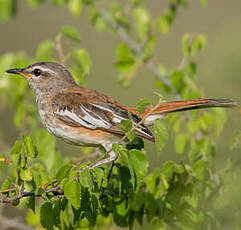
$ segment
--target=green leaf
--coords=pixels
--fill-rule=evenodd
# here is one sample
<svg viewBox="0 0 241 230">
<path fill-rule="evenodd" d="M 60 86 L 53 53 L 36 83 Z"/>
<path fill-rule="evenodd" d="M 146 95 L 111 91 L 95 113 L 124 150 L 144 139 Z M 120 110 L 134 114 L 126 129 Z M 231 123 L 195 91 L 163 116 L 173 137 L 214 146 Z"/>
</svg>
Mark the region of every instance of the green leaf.
<svg viewBox="0 0 241 230">
<path fill-rule="evenodd" d="M 147 41 L 145 41 L 145 45 L 142 50 L 142 54 L 141 59 L 142 57 L 143 62 L 147 62 L 153 55 L 154 50 L 155 46 L 156 38 L 153 36 L 147 35 L 149 36 Z"/>
<path fill-rule="evenodd" d="M 90 173 L 88 169 L 86 169 L 82 171 L 79 177 L 80 184 L 85 187 L 87 187 L 91 189 L 91 190 L 94 189 L 94 186 L 92 178 Z"/>
<path fill-rule="evenodd" d="M 180 135 L 176 135 L 174 143 L 175 149 L 176 152 L 180 154 L 184 153 L 185 150 L 187 145 L 188 139 L 188 135 L 186 134 L 178 134 Z"/>
<path fill-rule="evenodd" d="M 81 41 L 81 38 L 78 32 L 74 27 L 70 26 L 63 26 L 61 29 L 61 31 L 65 37 L 66 36 L 68 38 L 69 38 L 74 41 L 79 42 Z"/>
<path fill-rule="evenodd" d="M 27 0 L 28 4 L 31 8 L 35 8 L 40 5 L 40 4 L 44 2 L 44 0 Z"/>
<path fill-rule="evenodd" d="M 40 221 L 42 226 L 48 230 L 53 230 L 53 226 L 55 222 L 55 218 L 53 210 L 52 203 L 50 202 L 46 202 L 44 203 L 43 203 L 40 209 Z"/>
<path fill-rule="evenodd" d="M 183 54 L 184 53 L 186 55 L 188 55 L 190 52 L 191 51 L 189 41 L 190 43 L 190 37 L 191 37 L 189 33 L 188 33 L 184 34 L 184 35 L 182 39 Z"/>
<path fill-rule="evenodd" d="M 135 133 L 134 132 L 133 130 L 128 136 L 128 138 L 130 142 L 131 143 L 126 144 L 126 149 L 131 150 L 131 149 L 135 149 L 142 150 L 144 147 L 144 142 L 142 138 L 136 137 Z"/>
<path fill-rule="evenodd" d="M 64 194 L 65 196 L 68 200 L 73 206 L 74 208 L 78 209 L 80 207 L 81 193 L 81 189 L 80 184 L 76 181 L 69 181 L 65 184 L 64 189 Z"/>
<path fill-rule="evenodd" d="M 142 40 L 147 36 L 150 30 L 150 22 L 151 22 L 149 13 L 147 12 L 146 8 L 142 7 L 136 7 L 133 11 L 134 17 L 135 19 L 134 23 L 135 22 L 137 30 L 138 36 L 139 39 Z"/>
<path fill-rule="evenodd" d="M 98 186 L 98 188 L 101 188 L 102 185 L 104 187 L 105 185 L 105 181 L 107 184 L 106 179 L 107 179 L 106 177 L 103 169 L 99 167 L 97 167 L 92 170 L 93 171 L 95 176 L 95 180 Z"/>
<path fill-rule="evenodd" d="M 160 89 L 161 90 L 165 93 L 170 93 L 170 87 L 166 86 L 159 78 L 155 78 L 155 82 L 154 83 L 156 88 Z"/>
<path fill-rule="evenodd" d="M 175 2 L 173 4 L 169 4 L 169 6 L 167 10 L 163 15 L 158 17 L 157 22 L 157 26 L 161 33 L 166 34 L 169 32 L 170 25 L 174 22 L 174 20 L 176 17 L 177 6 L 174 4 L 178 4 Z"/>
<path fill-rule="evenodd" d="M 166 161 L 163 167 L 162 166 L 162 171 L 165 176 L 167 180 L 168 181 L 170 181 L 171 180 L 173 176 L 173 172 L 175 167 L 175 163 L 171 161 L 167 161 L 167 163 Z"/>
<path fill-rule="evenodd" d="M 21 169 L 20 172 L 20 178 L 24 181 L 31 181 L 32 179 L 32 175 L 31 171 L 27 168 L 25 169 Z"/>
<path fill-rule="evenodd" d="M 181 71 L 177 70 L 173 70 L 170 76 L 170 79 L 172 84 L 176 91 L 181 92 L 185 86 L 184 79 L 184 73 Z"/>
<path fill-rule="evenodd" d="M 5 21 L 9 21 L 16 12 L 16 7 L 17 1 L 15 0 L 1 0 L 0 3 L 0 18 Z"/>
<path fill-rule="evenodd" d="M 156 143 L 156 145 L 158 149 L 158 151 L 161 151 L 168 139 L 168 133 L 163 122 L 164 121 L 162 121 L 158 119 L 154 121 L 154 132 Z"/>
<path fill-rule="evenodd" d="M 200 2 L 203 8 L 204 7 L 207 5 L 207 0 L 200 0 Z"/>
<path fill-rule="evenodd" d="M 133 56 L 128 46 L 124 43 L 121 43 L 117 46 L 116 51 L 116 57 L 120 60 L 133 60 Z"/>
<path fill-rule="evenodd" d="M 72 66 L 71 69 L 71 73 L 76 82 L 80 85 L 85 86 L 86 84 L 86 75 L 83 71 L 81 67 L 77 66 Z"/>
<path fill-rule="evenodd" d="M 155 171 L 146 176 L 145 179 L 146 188 L 154 195 L 157 190 L 160 179 L 160 168 L 156 168 Z M 158 195 L 160 195 L 159 193 Z"/>
<path fill-rule="evenodd" d="M 196 142 L 195 142 L 191 144 L 191 148 L 188 154 L 189 161 L 192 163 L 195 162 L 199 157 L 200 159 L 200 149 L 201 149 L 199 144 Z"/>
<path fill-rule="evenodd" d="M 106 23 L 103 19 L 101 14 L 100 14 L 98 10 L 95 6 L 91 6 L 89 10 L 89 16 L 90 20 L 94 26 L 97 30 L 102 31 L 106 28 Z"/>
<path fill-rule="evenodd" d="M 1 190 L 5 190 L 10 188 L 11 186 L 11 181 L 9 177 L 8 179 L 4 181 L 1 185 Z"/>
<path fill-rule="evenodd" d="M 59 168 L 62 162 L 61 158 L 60 153 L 56 151 L 55 146 L 56 141 L 54 136 L 48 133 L 46 130 L 42 129 L 37 129 L 34 138 L 39 141 L 36 143 L 40 159 L 42 160 L 46 167 L 50 175 L 55 176 L 56 174 L 56 172 Z"/>
<path fill-rule="evenodd" d="M 32 209 L 32 210 L 35 214 L 35 196 L 31 196 L 27 198 L 27 207 L 31 209 Z"/>
<path fill-rule="evenodd" d="M 196 36 L 192 36 L 188 33 L 186 33 L 183 37 L 182 41 L 183 51 L 185 55 L 195 55 L 198 51 L 203 50 L 206 44 L 206 39 L 204 35 L 200 34 Z"/>
<path fill-rule="evenodd" d="M 39 215 L 36 215 L 32 210 L 28 210 L 27 214 L 26 215 L 26 220 L 28 225 L 31 226 L 38 226 L 40 222 L 40 220 Z"/>
<path fill-rule="evenodd" d="M 205 178 L 205 174 L 207 173 L 208 168 L 206 162 L 204 160 L 200 160 L 196 162 L 193 165 L 193 170 L 195 174 L 195 177 L 200 180 L 203 180 Z"/>
<path fill-rule="evenodd" d="M 122 120 L 121 123 L 120 127 L 122 131 L 123 130 L 126 134 L 128 132 L 132 129 L 133 125 L 133 121 L 131 120 Z M 134 130 L 130 132 L 127 137 L 130 142 L 134 141 L 135 137 L 135 135 Z"/>
<path fill-rule="evenodd" d="M 206 45 L 206 37 L 203 35 L 201 34 L 197 36 L 193 39 L 193 42 L 191 48 L 191 55 L 194 55 L 199 51 L 204 49 Z"/>
<path fill-rule="evenodd" d="M 38 46 L 36 52 L 36 57 L 38 61 L 51 61 L 52 59 L 52 54 L 54 46 L 54 45 L 53 41 L 49 40 L 44 40 L 46 41 L 42 41 Z"/>
<path fill-rule="evenodd" d="M 36 158 L 38 154 L 37 148 L 36 147 L 33 142 L 32 138 L 29 136 L 27 136 L 23 135 L 23 140 L 25 149 L 28 155 L 34 158 Z"/>
<path fill-rule="evenodd" d="M 62 204 L 60 199 L 58 199 L 54 201 L 53 206 L 53 212 L 55 217 L 55 221 L 54 225 L 56 226 L 59 226 L 60 224 L 61 206 Z"/>
<path fill-rule="evenodd" d="M 151 105 L 151 103 L 149 99 L 141 99 L 138 103 L 136 107 L 139 114 L 140 114 L 144 113 L 147 107 Z"/>
<path fill-rule="evenodd" d="M 58 6 L 63 6 L 65 4 L 66 0 L 52 0 L 53 3 Z"/>
<path fill-rule="evenodd" d="M 42 182 L 42 177 L 36 172 L 33 173 L 33 178 L 32 179 L 35 185 L 34 190 L 35 188 L 35 194 L 37 194 L 39 190 L 39 189 L 43 183 Z"/>
<path fill-rule="evenodd" d="M 14 144 L 13 149 L 12 147 L 11 154 L 13 155 L 17 154 L 21 154 L 22 152 L 22 143 L 21 142 L 17 140 Z"/>
<path fill-rule="evenodd" d="M 89 74 L 90 67 L 91 65 L 91 61 L 86 51 L 82 49 L 77 49 L 72 52 L 72 56 L 75 62 L 82 70 L 85 75 Z"/>
<path fill-rule="evenodd" d="M 132 179 L 135 185 L 136 189 L 139 189 L 141 182 L 145 175 L 146 175 L 148 166 L 148 161 L 145 153 L 146 152 L 134 149 L 129 151 L 128 150 L 128 155 L 129 165 L 133 171 L 132 175 Z"/>
<path fill-rule="evenodd" d="M 131 52 L 128 46 L 124 43 L 120 43 L 117 47 L 116 49 L 116 53 L 117 61 L 115 65 L 116 67 L 120 72 L 120 73 L 125 75 L 133 73 L 137 68 L 138 66 L 138 64 L 135 57 Z"/>
<path fill-rule="evenodd" d="M 157 209 L 158 208 L 155 200 L 152 194 L 150 193 L 146 193 L 145 196 L 145 207 L 147 214 L 148 221 L 152 221 L 150 220 L 155 216 Z"/>
<path fill-rule="evenodd" d="M 116 68 L 123 74 L 130 74 L 136 70 L 137 66 L 135 60 L 128 59 L 126 60 L 119 60 L 119 61 L 115 63 Z"/>
<path fill-rule="evenodd" d="M 169 31 L 170 24 L 167 19 L 166 17 L 160 16 L 159 18 L 158 16 L 157 23 L 157 27 L 162 34 L 167 34 Z"/>
<path fill-rule="evenodd" d="M 81 0 L 68 0 L 68 7 L 70 11 L 74 16 L 78 16 L 80 15 L 82 11 L 83 5 Z"/>
<path fill-rule="evenodd" d="M 122 28 L 127 31 L 129 30 L 129 22 L 125 11 L 123 5 L 117 2 L 118 1 L 113 1 L 111 5 L 112 10 L 111 8 L 112 17 L 114 21 L 115 22 L 120 25 L 121 25 Z"/>
<path fill-rule="evenodd" d="M 141 208 L 143 205 L 145 201 L 143 198 L 144 198 L 144 192 L 140 190 L 132 197 L 132 195 L 129 200 L 129 205 L 130 209 L 138 212 Z"/>
<path fill-rule="evenodd" d="M 58 171 L 56 175 L 56 179 L 58 183 L 62 183 L 61 182 L 67 175 L 72 166 L 70 163 L 66 163 L 68 164 L 63 165 Z"/>
<path fill-rule="evenodd" d="M 122 131 L 127 132 L 131 130 L 133 126 L 133 121 L 131 120 L 121 120 L 121 122 L 120 126 L 121 130 L 124 130 Z"/>
</svg>

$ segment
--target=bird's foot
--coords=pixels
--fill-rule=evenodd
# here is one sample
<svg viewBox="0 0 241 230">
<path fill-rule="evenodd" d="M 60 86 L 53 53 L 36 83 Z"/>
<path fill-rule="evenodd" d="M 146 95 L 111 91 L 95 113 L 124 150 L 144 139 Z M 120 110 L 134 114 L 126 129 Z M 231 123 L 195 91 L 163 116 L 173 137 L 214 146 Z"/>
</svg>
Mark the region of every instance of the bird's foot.
<svg viewBox="0 0 241 230">
<path fill-rule="evenodd" d="M 102 165 L 108 163 L 115 161 L 118 157 L 118 155 L 112 150 L 112 146 L 111 144 L 102 145 L 105 147 L 105 148 L 107 152 L 104 154 L 88 167 L 88 169 L 92 169 L 94 168 Z M 109 157 L 104 159 L 103 159 L 108 153 Z"/>
</svg>

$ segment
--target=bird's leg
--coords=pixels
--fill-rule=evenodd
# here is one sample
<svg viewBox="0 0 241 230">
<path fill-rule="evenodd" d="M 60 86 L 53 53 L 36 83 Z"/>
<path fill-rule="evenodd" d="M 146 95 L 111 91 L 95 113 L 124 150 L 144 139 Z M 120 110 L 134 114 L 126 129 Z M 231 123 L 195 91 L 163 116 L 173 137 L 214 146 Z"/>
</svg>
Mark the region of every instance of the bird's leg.
<svg viewBox="0 0 241 230">
<path fill-rule="evenodd" d="M 97 161 L 92 164 L 87 168 L 92 169 L 99 166 L 107 163 L 112 162 L 115 160 L 116 160 L 117 156 L 113 150 L 112 149 L 112 144 L 103 144 L 103 146 L 106 150 L 109 156 L 109 157 L 102 160 L 97 159 Z"/>
</svg>

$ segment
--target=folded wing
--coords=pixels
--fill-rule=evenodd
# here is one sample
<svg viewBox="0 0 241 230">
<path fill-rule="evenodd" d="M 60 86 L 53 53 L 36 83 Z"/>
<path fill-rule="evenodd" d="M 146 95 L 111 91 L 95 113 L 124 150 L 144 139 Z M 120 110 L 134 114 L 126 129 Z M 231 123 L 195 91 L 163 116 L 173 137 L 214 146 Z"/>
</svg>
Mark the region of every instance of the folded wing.
<svg viewBox="0 0 241 230">
<path fill-rule="evenodd" d="M 80 126 L 85 127 L 91 129 L 100 129 L 107 130 L 110 132 L 116 133 L 122 135 L 126 134 L 120 129 L 120 124 L 122 120 L 127 120 L 131 118 L 133 122 L 135 129 L 135 133 L 139 136 L 145 138 L 154 142 L 154 138 L 152 134 L 149 130 L 144 124 L 140 124 L 141 119 L 135 114 L 130 112 L 126 109 L 118 104 L 114 104 L 113 100 L 105 96 L 101 97 L 92 97 L 93 96 L 88 97 L 88 94 L 84 94 L 80 92 L 67 92 L 69 91 L 60 93 L 53 98 L 52 105 L 53 111 L 58 117 L 61 121 L 73 126 Z"/>
</svg>

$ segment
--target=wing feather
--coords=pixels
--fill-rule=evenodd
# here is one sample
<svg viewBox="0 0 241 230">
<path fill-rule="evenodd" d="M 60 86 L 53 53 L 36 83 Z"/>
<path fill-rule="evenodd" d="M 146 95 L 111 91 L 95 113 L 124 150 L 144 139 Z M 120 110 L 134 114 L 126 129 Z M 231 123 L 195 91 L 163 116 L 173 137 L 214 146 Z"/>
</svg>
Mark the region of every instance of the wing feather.
<svg viewBox="0 0 241 230">
<path fill-rule="evenodd" d="M 98 101 L 92 101 L 84 96 L 83 94 L 75 92 L 64 92 L 66 93 L 61 93 L 55 96 L 52 103 L 53 112 L 58 116 L 60 120 L 74 126 L 82 126 L 91 129 L 102 129 L 107 130 L 111 132 L 124 135 L 124 132 L 121 130 L 120 125 L 121 121 L 124 120 L 132 119 L 135 127 L 135 131 L 138 136 L 154 141 L 154 138 L 152 134 L 144 124 L 138 124 L 141 120 L 138 116 L 132 113 L 125 108 L 120 106 L 119 104 L 114 104 L 112 100 L 108 100 L 108 97 L 102 97 L 102 100 Z"/>
</svg>

